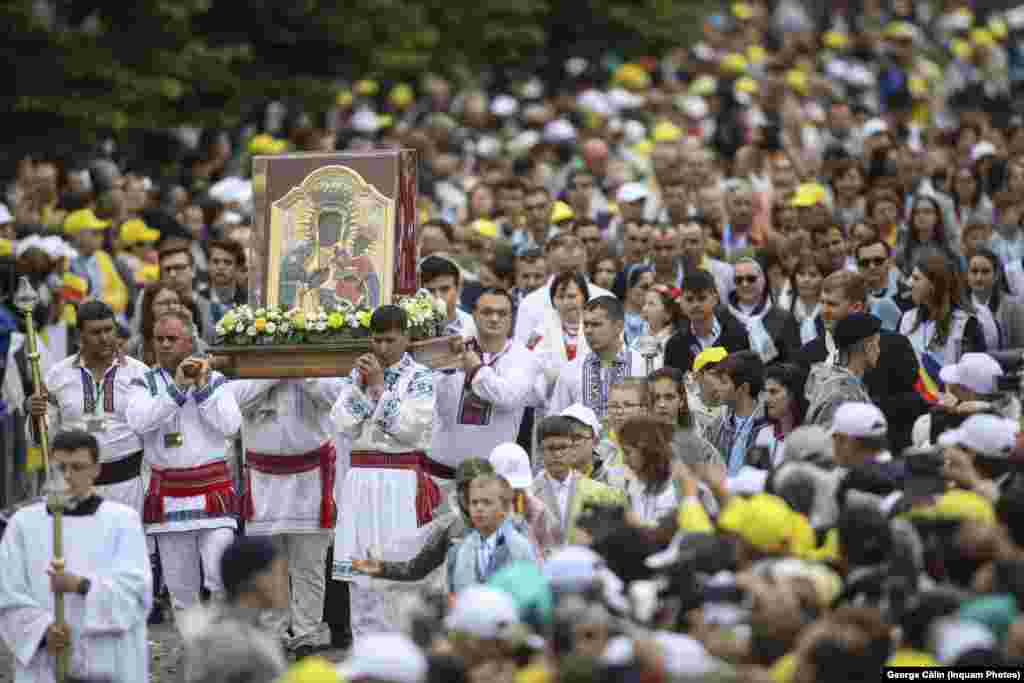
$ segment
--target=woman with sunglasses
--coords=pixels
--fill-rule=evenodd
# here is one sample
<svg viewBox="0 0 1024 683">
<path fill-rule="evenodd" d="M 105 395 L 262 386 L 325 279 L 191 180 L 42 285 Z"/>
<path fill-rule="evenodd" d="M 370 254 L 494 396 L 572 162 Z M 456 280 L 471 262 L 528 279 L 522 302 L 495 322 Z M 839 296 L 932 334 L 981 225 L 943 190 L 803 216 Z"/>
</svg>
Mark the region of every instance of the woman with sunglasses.
<svg viewBox="0 0 1024 683">
<path fill-rule="evenodd" d="M 801 346 L 799 328 L 792 314 L 774 305 L 765 273 L 760 263 L 755 258 L 743 257 L 736 262 L 734 270 L 735 291 L 729 295 L 728 310 L 746 326 L 752 350 L 760 356 L 763 362 L 786 361 L 795 357 Z"/>
</svg>

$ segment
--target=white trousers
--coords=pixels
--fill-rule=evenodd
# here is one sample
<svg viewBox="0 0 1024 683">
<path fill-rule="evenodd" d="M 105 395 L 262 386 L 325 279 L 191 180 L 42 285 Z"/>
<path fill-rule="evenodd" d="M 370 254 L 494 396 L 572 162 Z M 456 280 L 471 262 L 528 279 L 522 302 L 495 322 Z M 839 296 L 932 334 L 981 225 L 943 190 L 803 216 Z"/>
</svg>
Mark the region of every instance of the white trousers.
<svg viewBox="0 0 1024 683">
<path fill-rule="evenodd" d="M 230 527 L 155 534 L 163 571 L 164 582 L 171 596 L 172 607 L 177 611 L 198 605 L 201 587 L 205 587 L 214 598 L 222 599 L 224 591 L 220 570 L 220 561 L 224 551 L 234 538 L 234 530 Z"/>
<path fill-rule="evenodd" d="M 279 612 L 268 619 L 267 626 L 275 633 L 283 638 L 290 625 L 292 636 L 288 641 L 289 647 L 326 645 L 330 643 L 330 629 L 323 620 L 326 572 L 326 557 L 331 538 L 331 533 L 311 533 L 306 534 L 280 534 L 271 537 L 282 557 L 287 558 L 290 590 L 290 608 L 288 613 Z"/>
</svg>

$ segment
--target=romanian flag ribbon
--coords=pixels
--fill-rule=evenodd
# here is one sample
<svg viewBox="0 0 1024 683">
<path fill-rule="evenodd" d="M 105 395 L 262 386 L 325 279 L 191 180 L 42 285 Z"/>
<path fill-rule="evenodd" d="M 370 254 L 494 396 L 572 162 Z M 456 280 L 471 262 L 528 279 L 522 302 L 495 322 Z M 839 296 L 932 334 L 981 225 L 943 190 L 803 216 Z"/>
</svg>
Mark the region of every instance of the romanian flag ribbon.
<svg viewBox="0 0 1024 683">
<path fill-rule="evenodd" d="M 919 364 L 918 379 L 915 385 L 915 390 L 929 403 L 938 403 L 939 395 L 944 388 L 939 376 L 941 366 L 934 356 L 926 352 L 918 355 Z"/>
</svg>

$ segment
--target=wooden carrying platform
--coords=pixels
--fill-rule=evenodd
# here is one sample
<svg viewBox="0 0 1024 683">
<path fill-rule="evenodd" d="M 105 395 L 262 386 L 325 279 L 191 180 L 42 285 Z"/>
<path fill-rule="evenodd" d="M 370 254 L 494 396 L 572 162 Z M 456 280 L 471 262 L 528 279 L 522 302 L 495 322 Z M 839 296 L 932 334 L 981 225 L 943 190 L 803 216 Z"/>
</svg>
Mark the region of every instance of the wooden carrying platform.
<svg viewBox="0 0 1024 683">
<path fill-rule="evenodd" d="M 321 344 L 287 345 L 220 346 L 210 348 L 213 367 L 231 378 L 244 379 L 274 379 L 348 376 L 360 356 L 370 352 L 369 338 L 358 338 L 338 342 Z M 417 362 L 437 370 L 453 367 L 461 356 L 453 351 L 451 342 L 460 337 L 450 336 L 412 342 L 410 352 Z"/>
</svg>

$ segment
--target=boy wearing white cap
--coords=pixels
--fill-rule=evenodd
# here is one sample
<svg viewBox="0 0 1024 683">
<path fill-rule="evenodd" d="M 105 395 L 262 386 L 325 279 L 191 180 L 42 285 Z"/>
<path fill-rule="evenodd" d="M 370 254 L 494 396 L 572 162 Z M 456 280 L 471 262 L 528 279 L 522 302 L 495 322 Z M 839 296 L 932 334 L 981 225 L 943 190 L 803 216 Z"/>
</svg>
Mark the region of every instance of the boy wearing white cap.
<svg viewBox="0 0 1024 683">
<path fill-rule="evenodd" d="M 887 435 L 888 427 L 886 418 L 874 404 L 863 402 L 847 402 L 839 406 L 833 417 L 831 430 L 835 463 L 841 466 L 851 467 L 889 460 Z"/>
<path fill-rule="evenodd" d="M 938 443 L 944 450 L 943 475 L 965 489 L 973 491 L 993 501 L 998 499 L 1001 488 L 1007 484 L 1012 474 L 1005 471 L 1015 449 L 1019 430 L 1018 422 L 989 414 L 979 414 L 968 417 L 959 428 L 944 432 L 939 438 Z"/>
<path fill-rule="evenodd" d="M 528 538 L 533 545 L 541 562 L 552 550 L 563 543 L 557 518 L 531 490 L 534 478 L 528 455 L 522 447 L 514 443 L 505 443 L 497 446 L 490 454 L 489 461 L 496 474 L 504 478 L 509 484 L 512 490 L 511 511 L 525 521 Z"/>
</svg>

